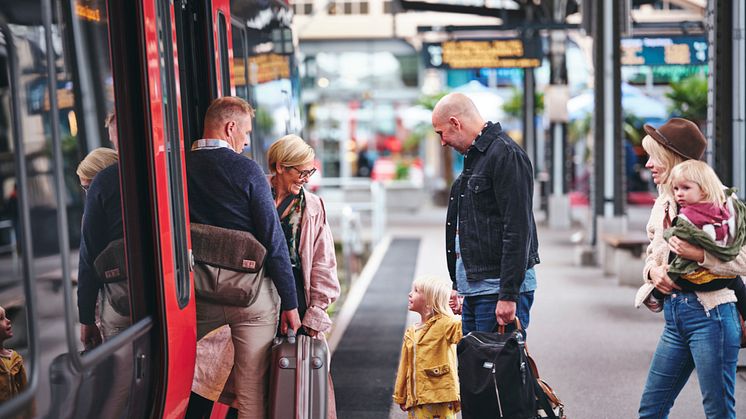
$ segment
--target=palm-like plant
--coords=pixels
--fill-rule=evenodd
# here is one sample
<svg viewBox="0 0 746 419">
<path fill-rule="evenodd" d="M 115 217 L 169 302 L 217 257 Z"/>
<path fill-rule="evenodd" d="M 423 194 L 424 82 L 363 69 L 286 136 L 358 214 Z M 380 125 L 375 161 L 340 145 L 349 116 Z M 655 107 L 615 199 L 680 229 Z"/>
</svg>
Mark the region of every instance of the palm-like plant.
<svg viewBox="0 0 746 419">
<path fill-rule="evenodd" d="M 513 91 L 511 96 L 503 105 L 503 111 L 508 115 L 517 119 L 521 118 L 523 114 L 523 91 L 516 88 Z M 542 114 L 544 109 L 544 96 L 543 92 L 535 91 L 535 110 L 537 114 Z"/>
<path fill-rule="evenodd" d="M 706 119 L 707 115 L 707 95 L 708 85 L 706 77 L 698 74 L 684 78 L 677 82 L 670 82 L 671 91 L 665 94 L 672 103 L 669 109 L 672 115 L 692 120 L 701 126 Z"/>
</svg>

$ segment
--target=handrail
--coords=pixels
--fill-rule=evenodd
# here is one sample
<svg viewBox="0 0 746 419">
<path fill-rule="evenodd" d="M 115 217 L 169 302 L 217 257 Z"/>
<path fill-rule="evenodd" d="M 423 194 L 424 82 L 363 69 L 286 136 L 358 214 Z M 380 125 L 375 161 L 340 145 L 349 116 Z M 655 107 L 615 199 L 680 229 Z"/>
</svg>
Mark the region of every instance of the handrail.
<svg viewBox="0 0 746 419">
<path fill-rule="evenodd" d="M 71 342 L 70 336 L 75 336 L 74 330 L 70 320 L 74 318 L 72 311 L 72 285 L 70 275 L 70 262 L 69 239 L 67 210 L 65 201 L 64 164 L 59 128 L 59 117 L 57 95 L 57 81 L 56 62 L 53 46 L 52 31 L 52 11 L 51 0 L 43 0 L 42 5 L 42 20 L 44 28 L 46 49 L 47 70 L 52 136 L 52 151 L 54 162 L 54 177 L 56 181 L 57 221 L 58 238 L 60 251 L 65 314 L 65 325 L 67 336 L 68 349 L 71 353 L 77 351 L 77 346 Z M 74 364 L 77 357 L 72 357 Z M 82 366 L 77 362 L 76 367 Z"/>
<path fill-rule="evenodd" d="M 33 252 L 31 241 L 30 209 L 28 198 L 28 181 L 23 131 L 23 126 L 17 112 L 23 107 L 18 92 L 20 80 L 16 48 L 13 39 L 13 33 L 0 12 L 0 31 L 5 38 L 8 55 L 8 73 L 10 82 L 11 100 L 11 122 L 14 145 L 14 157 L 17 176 L 16 180 L 19 211 L 20 233 L 19 239 L 22 250 L 22 265 L 23 286 L 26 298 L 25 306 L 29 339 L 29 345 L 31 349 L 31 363 L 29 385 L 20 395 L 0 405 L 0 417 L 4 417 L 17 414 L 31 403 L 39 383 L 39 377 L 40 351 L 38 343 L 37 315 L 34 309 L 36 300 L 35 286 L 31 283 L 34 277 L 33 268 Z"/>
</svg>

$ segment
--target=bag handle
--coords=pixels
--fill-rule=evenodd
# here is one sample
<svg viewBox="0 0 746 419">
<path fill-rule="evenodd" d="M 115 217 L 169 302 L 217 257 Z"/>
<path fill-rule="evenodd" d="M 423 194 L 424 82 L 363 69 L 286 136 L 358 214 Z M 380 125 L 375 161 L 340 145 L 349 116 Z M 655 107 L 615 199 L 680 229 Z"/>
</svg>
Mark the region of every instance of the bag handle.
<svg viewBox="0 0 746 419">
<path fill-rule="evenodd" d="M 516 326 L 516 330 L 524 331 L 523 330 L 519 319 L 516 315 L 513 322 Z M 500 334 L 504 334 L 506 325 L 498 325 L 500 324 L 496 325 L 496 332 Z"/>
</svg>

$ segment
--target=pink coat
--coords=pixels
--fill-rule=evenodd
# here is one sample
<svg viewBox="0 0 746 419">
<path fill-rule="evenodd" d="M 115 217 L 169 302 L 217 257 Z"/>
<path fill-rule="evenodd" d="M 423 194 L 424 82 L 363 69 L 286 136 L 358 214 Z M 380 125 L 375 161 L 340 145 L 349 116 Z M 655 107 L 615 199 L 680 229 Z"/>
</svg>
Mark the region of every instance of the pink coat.
<svg viewBox="0 0 746 419">
<path fill-rule="evenodd" d="M 305 190 L 305 201 L 306 205 L 301 222 L 301 234 L 299 248 L 304 281 L 304 294 L 309 306 L 302 321 L 304 326 L 322 332 L 328 332 L 331 326 L 331 321 L 326 311 L 329 305 L 337 299 L 340 293 L 340 287 L 337 275 L 337 266 L 335 254 L 334 241 L 326 217 L 325 209 L 321 198 Z"/>
</svg>

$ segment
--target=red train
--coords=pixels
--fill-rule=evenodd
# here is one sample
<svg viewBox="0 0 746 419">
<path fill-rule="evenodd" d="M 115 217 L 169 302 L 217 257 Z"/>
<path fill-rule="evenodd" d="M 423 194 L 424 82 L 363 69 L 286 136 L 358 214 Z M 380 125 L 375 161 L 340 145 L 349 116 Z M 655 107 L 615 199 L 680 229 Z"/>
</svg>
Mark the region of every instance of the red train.
<svg viewBox="0 0 746 419">
<path fill-rule="evenodd" d="M 191 141 L 200 137 L 204 112 L 212 99 L 224 95 L 244 96 L 257 110 L 249 155 L 262 164 L 270 142 L 287 132 L 300 130 L 299 81 L 288 4 L 278 0 L 0 0 L 0 303 L 12 325 L 0 330 L 0 346 L 22 356 L 27 383 L 17 383 L 7 396 L 0 387 L 0 418 L 28 414 L 41 417 L 183 417 L 190 392 L 195 356 L 195 321 L 185 169 Z M 112 111 L 116 114 L 120 184 L 130 297 L 131 325 L 96 348 L 81 354 L 76 297 L 76 281 L 82 210 L 85 197 L 75 170 L 85 154 L 97 147 L 110 146 L 104 121 Z"/>
</svg>

